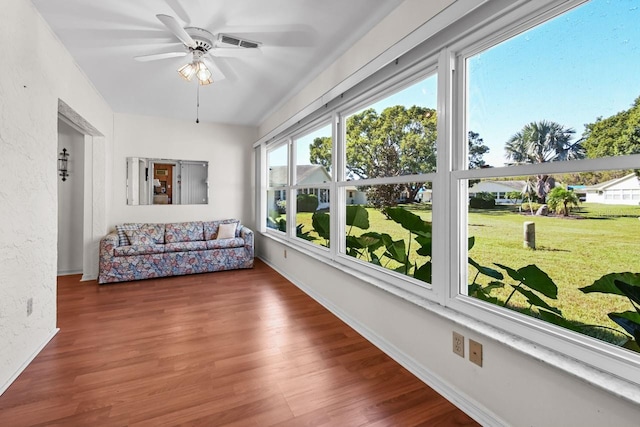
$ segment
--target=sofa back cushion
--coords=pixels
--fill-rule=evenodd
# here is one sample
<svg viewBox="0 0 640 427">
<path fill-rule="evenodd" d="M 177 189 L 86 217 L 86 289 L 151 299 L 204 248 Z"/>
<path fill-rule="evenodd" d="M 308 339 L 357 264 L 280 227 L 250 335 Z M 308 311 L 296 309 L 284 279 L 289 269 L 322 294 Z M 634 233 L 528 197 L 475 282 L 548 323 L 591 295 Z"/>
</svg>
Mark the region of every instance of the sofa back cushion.
<svg viewBox="0 0 640 427">
<path fill-rule="evenodd" d="M 199 241 L 204 240 L 203 223 L 199 221 L 197 222 L 169 223 L 165 225 L 165 243 L 173 243 L 195 241 Z"/>
<path fill-rule="evenodd" d="M 224 220 L 209 221 L 203 223 L 204 227 L 204 234 L 205 240 L 212 240 L 217 238 L 218 231 L 220 224 L 225 224 L 236 223 L 236 230 L 235 237 L 238 237 L 241 228 L 239 225 L 240 221 L 236 219 L 226 219 Z"/>
</svg>

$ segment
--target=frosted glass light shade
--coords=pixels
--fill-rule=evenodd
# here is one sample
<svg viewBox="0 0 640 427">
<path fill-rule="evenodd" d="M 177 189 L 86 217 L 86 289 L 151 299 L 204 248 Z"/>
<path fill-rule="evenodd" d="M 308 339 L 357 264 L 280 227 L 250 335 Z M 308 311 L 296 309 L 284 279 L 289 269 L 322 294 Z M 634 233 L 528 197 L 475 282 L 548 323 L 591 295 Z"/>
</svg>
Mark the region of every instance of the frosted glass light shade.
<svg viewBox="0 0 640 427">
<path fill-rule="evenodd" d="M 207 84 L 209 83 L 205 83 L 211 79 L 211 73 L 203 62 L 199 61 L 196 66 L 196 75 L 201 85 L 202 84 Z"/>
<path fill-rule="evenodd" d="M 196 65 L 193 63 L 189 63 L 179 68 L 178 72 L 185 80 L 190 81 L 196 73 Z"/>
</svg>

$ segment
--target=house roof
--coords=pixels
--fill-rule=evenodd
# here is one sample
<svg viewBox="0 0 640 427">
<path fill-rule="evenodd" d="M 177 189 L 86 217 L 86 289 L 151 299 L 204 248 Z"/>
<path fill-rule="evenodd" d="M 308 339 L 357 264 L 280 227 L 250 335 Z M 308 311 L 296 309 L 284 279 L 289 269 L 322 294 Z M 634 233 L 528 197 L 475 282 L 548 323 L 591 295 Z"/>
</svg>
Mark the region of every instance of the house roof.
<svg viewBox="0 0 640 427">
<path fill-rule="evenodd" d="M 526 181 L 520 180 L 513 180 L 509 181 L 482 181 L 473 185 L 469 191 L 482 191 L 477 188 L 481 185 L 485 184 L 501 185 L 509 188 L 513 191 L 517 191 L 520 192 L 524 189 L 526 185 Z"/>
<path fill-rule="evenodd" d="M 296 168 L 296 172 L 297 182 L 300 184 L 319 184 L 330 181 L 332 179 L 324 167 L 320 165 L 298 165 Z M 269 168 L 269 186 L 279 186 L 286 185 L 287 181 L 287 166 L 273 166 Z M 313 180 L 313 177 L 319 173 L 323 176 L 323 180 Z"/>
<path fill-rule="evenodd" d="M 623 177 L 610 180 L 597 184 L 589 186 L 585 186 L 584 189 L 586 191 L 601 191 L 606 189 L 621 182 L 628 180 L 633 177 L 636 177 L 635 173 L 631 173 Z"/>
</svg>

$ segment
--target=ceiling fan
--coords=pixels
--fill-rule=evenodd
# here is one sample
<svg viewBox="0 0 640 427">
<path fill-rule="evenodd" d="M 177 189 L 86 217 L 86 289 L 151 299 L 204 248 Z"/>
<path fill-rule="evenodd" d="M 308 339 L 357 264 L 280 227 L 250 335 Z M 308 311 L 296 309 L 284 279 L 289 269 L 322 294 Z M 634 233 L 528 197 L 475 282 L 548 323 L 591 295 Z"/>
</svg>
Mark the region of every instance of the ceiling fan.
<svg viewBox="0 0 640 427">
<path fill-rule="evenodd" d="M 177 57 L 191 56 L 190 61 L 178 70 L 179 74 L 187 81 L 191 81 L 195 75 L 200 85 L 207 85 L 225 78 L 224 74 L 215 64 L 210 56 L 227 57 L 233 57 L 248 56 L 260 53 L 261 43 L 221 33 L 215 35 L 204 29 L 196 27 L 189 27 L 183 28 L 173 16 L 163 14 L 159 14 L 155 16 L 166 26 L 168 30 L 180 40 L 184 46 L 182 50 L 133 57 L 138 61 L 144 62 Z"/>
</svg>

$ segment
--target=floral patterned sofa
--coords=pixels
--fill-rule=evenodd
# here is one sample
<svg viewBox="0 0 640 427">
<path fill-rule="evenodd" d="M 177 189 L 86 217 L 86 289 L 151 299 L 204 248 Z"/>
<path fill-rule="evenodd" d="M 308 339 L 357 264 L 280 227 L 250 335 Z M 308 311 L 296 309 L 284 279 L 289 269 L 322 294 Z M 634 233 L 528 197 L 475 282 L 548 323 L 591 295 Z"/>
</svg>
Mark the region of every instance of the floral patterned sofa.
<svg viewBox="0 0 640 427">
<path fill-rule="evenodd" d="M 252 230 L 243 226 L 235 218 L 225 220 L 159 224 L 151 223 L 124 224 L 116 226 L 116 230 L 101 239 L 99 255 L 99 275 L 98 280 L 100 284 L 197 273 L 246 268 L 252 268 L 254 260 L 254 238 Z"/>
</svg>

